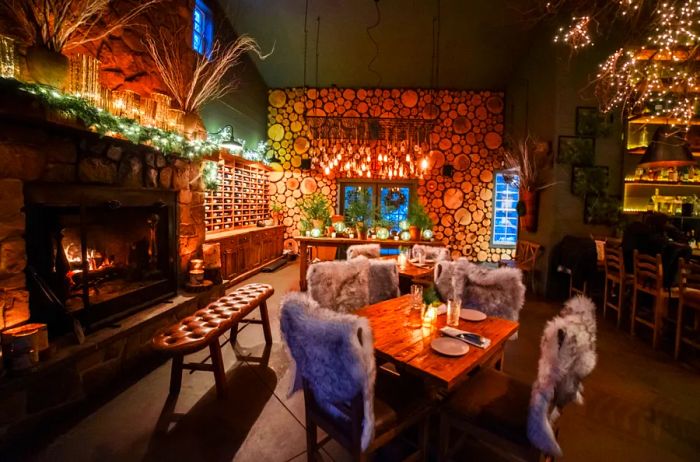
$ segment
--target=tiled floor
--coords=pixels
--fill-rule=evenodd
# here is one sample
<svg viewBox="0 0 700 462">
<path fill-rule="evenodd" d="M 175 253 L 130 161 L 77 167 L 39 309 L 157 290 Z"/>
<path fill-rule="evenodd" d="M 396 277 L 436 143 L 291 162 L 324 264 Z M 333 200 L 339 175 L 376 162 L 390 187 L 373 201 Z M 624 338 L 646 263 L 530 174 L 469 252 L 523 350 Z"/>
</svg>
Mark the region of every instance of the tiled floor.
<svg viewBox="0 0 700 462">
<path fill-rule="evenodd" d="M 228 461 L 277 462 L 306 460 L 303 399 L 300 393 L 287 397 L 290 373 L 279 333 L 279 299 L 286 291 L 297 287 L 298 265 L 289 265 L 275 273 L 257 275 L 253 280 L 272 284 L 277 291 L 269 305 L 274 339 L 267 368 L 246 359 L 264 353 L 262 332 L 258 326 L 249 326 L 238 337 L 238 360 L 229 346 L 224 349 L 224 358 L 228 371 L 228 399 L 216 400 L 211 373 L 197 372 L 184 376 L 182 390 L 175 404 L 167 400 L 170 363 L 161 365 L 83 417 L 78 416 L 77 423 L 51 439 L 45 447 L 31 449 L 32 456 L 21 450 L 23 460 L 58 461 Z M 598 367 L 586 383 L 585 406 L 570 405 L 562 415 L 560 441 L 567 461 L 584 460 L 676 461 L 697 459 L 700 449 L 700 374 L 697 369 L 673 361 L 668 353 L 652 351 L 647 343 L 613 327 L 613 322 L 599 320 Z M 540 335 L 543 325 L 559 308 L 554 304 L 530 300 L 523 312 L 519 339 L 507 346 L 505 371 L 530 382 L 535 377 Z M 323 461 L 349 460 L 342 448 L 331 442 L 324 448 Z"/>
</svg>

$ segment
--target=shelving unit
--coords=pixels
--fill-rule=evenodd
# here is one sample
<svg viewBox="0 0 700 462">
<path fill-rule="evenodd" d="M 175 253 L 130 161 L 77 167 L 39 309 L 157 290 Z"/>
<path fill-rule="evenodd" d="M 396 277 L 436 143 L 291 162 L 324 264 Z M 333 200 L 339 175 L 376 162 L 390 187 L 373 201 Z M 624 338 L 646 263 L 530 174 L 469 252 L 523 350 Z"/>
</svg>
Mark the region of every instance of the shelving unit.
<svg viewBox="0 0 700 462">
<path fill-rule="evenodd" d="M 270 218 L 269 209 L 269 189 L 268 168 L 260 164 L 229 156 L 225 156 L 219 164 L 218 176 L 219 188 L 215 191 L 205 193 L 205 224 L 207 233 L 219 233 L 243 228 L 256 226 L 258 221 L 264 221 Z"/>
</svg>

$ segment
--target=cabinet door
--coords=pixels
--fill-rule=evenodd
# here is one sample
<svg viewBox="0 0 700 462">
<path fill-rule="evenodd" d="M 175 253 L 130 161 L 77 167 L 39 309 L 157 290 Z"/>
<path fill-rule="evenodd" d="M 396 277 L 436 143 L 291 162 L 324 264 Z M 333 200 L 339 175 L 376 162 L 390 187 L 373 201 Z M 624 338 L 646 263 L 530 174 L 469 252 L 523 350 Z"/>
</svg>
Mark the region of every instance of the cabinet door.
<svg viewBox="0 0 700 462">
<path fill-rule="evenodd" d="M 222 277 L 225 279 L 230 279 L 234 277 L 236 273 L 237 264 L 236 259 L 236 253 L 233 248 L 229 248 L 224 251 L 222 257 Z"/>
</svg>

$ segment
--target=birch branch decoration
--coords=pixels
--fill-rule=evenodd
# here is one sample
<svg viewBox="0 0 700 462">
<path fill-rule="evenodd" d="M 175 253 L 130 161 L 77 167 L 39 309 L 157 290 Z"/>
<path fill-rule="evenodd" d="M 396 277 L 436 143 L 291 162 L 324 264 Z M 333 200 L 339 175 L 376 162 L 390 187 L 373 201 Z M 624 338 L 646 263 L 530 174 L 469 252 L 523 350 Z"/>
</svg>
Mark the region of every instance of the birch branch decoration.
<svg viewBox="0 0 700 462">
<path fill-rule="evenodd" d="M 111 5 L 116 4 L 116 0 L 0 0 L 0 7 L 14 23 L 20 34 L 31 44 L 43 47 L 58 53 L 94 41 L 103 39 L 118 30 L 132 24 L 139 15 L 161 0 L 146 0 L 137 3 L 125 15 L 110 17 L 106 24 L 101 21 L 107 17 Z"/>
<path fill-rule="evenodd" d="M 251 52 L 263 60 L 273 52 L 263 54 L 254 38 L 244 34 L 238 37 L 235 41 L 225 44 L 218 39 L 213 43 L 211 51 L 206 55 L 201 55 L 193 51 L 188 43 L 182 40 L 184 29 L 160 28 L 157 34 L 148 34 L 144 40 L 145 46 L 167 88 L 182 110 L 187 113 L 195 113 L 206 103 L 226 95 L 237 88 L 238 81 L 227 73 L 239 64 L 243 54 Z"/>
</svg>

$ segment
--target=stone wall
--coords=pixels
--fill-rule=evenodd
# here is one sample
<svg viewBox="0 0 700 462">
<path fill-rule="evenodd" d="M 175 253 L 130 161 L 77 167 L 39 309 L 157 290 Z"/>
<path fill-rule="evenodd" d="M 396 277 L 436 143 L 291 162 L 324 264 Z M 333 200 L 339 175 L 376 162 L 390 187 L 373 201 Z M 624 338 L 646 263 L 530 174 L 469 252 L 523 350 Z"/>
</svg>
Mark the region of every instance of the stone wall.
<svg viewBox="0 0 700 462">
<path fill-rule="evenodd" d="M 177 190 L 179 206 L 179 250 L 181 273 L 204 241 L 204 194 L 200 174 L 200 164 L 173 157 L 168 157 L 149 147 L 107 137 L 101 138 L 96 134 L 82 130 L 49 124 L 45 122 L 27 123 L 4 121 L 0 126 L 0 330 L 17 324 L 28 319 L 28 294 L 26 290 L 24 271 L 26 263 L 23 233 L 25 228 L 23 189 L 24 182 L 36 181 L 59 183 L 68 187 L 72 184 L 99 184 L 129 188 L 160 188 Z"/>
<path fill-rule="evenodd" d="M 337 88 L 307 89 L 272 89 L 269 94 L 268 135 L 271 147 L 267 157 L 279 159 L 272 176 L 271 197 L 286 205 L 287 209 L 283 222 L 287 227 L 287 245 L 293 245 L 291 237 L 299 234 L 300 211 L 296 205 L 298 199 L 317 190 L 328 196 L 337 207 L 337 192 L 336 179 L 317 172 L 300 170 L 302 159 L 309 159 L 310 135 L 304 116 L 309 115 L 341 117 L 421 118 L 436 121 L 430 137 L 433 149 L 429 154 L 429 171 L 418 181 L 417 194 L 435 223 L 435 238 L 444 242 L 451 250 L 453 257 L 465 256 L 479 262 L 498 261 L 505 256 L 510 257 L 512 249 L 491 247 L 493 172 L 502 167 L 502 157 L 499 152 L 504 131 L 503 116 L 503 92 L 395 89 L 341 89 Z M 450 176 L 442 175 L 444 165 L 454 166 L 454 173 Z"/>
</svg>

